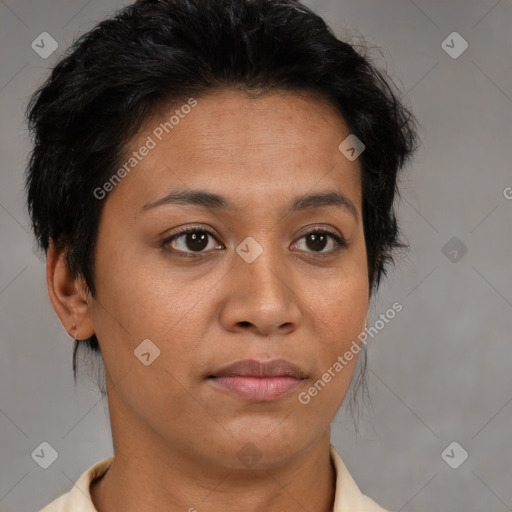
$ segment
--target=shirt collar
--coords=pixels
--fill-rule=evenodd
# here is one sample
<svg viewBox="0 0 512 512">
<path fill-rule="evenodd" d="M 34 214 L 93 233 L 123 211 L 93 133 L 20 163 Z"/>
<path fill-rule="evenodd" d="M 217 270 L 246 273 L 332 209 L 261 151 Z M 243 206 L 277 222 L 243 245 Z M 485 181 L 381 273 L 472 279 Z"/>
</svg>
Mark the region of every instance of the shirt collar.
<svg viewBox="0 0 512 512">
<path fill-rule="evenodd" d="M 361 492 L 333 445 L 331 443 L 330 448 L 330 455 L 336 471 L 336 491 L 333 512 L 343 512 L 347 511 L 354 512 L 387 512 L 370 498 Z"/>
</svg>

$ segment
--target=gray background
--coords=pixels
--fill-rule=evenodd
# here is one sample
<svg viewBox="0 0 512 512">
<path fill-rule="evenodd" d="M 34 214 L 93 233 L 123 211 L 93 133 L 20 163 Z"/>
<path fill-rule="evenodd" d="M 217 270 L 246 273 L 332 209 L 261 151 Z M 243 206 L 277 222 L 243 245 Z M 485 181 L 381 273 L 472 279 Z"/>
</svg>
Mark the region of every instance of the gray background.
<svg viewBox="0 0 512 512">
<path fill-rule="evenodd" d="M 512 183 L 512 72 L 512 6 L 511 1 L 311 0 L 306 3 L 325 18 L 339 36 L 364 34 L 367 43 L 383 49 L 372 53 L 380 66 L 386 66 L 420 121 L 422 145 L 413 164 L 403 173 L 399 212 L 404 236 L 412 246 L 408 256 L 401 258 L 373 304 L 370 325 L 397 300 L 404 308 L 369 344 L 369 383 L 373 407 L 366 407 L 358 435 L 344 406 L 333 423 L 332 440 L 362 490 L 386 508 L 398 511 L 497 512 L 512 510 L 512 371 L 512 328 L 512 202 L 503 193 Z M 98 0 L 4 0 L 0 2 L 0 78 L 1 146 L 0 231 L 1 235 L 0 284 L 1 355 L 0 362 L 0 510 L 4 512 L 36 510 L 67 490 L 86 468 L 112 453 L 107 411 L 94 382 L 85 380 L 75 389 L 70 365 L 72 344 L 47 299 L 43 262 L 35 254 L 23 197 L 23 173 L 29 145 L 22 114 L 28 98 L 70 42 L 125 2 Z M 45 471 L 35 463 L 30 454 L 44 440 L 57 449 L 59 458 Z M 33 40 L 45 30 L 59 42 L 58 50 L 45 60 L 30 47 Z M 453 470 L 440 455 L 455 440 L 470 454 L 461 466 Z M 440 45 L 455 30 L 470 44 L 464 53 L 454 60 Z M 461 447 L 448 452 L 451 464 L 460 460 Z M 442 249 L 453 236 L 452 246 Z M 468 250 L 462 258 L 462 243 Z"/>
</svg>

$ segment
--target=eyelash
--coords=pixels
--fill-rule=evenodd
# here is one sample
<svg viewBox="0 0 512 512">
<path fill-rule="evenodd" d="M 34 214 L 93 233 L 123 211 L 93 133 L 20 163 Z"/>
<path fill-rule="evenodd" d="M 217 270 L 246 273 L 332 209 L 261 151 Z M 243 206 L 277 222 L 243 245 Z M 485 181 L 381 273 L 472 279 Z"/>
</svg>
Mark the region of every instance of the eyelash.
<svg viewBox="0 0 512 512">
<path fill-rule="evenodd" d="M 326 228 L 315 228 L 303 234 L 298 240 L 312 234 L 326 234 L 332 238 L 336 244 L 335 248 L 327 252 L 305 251 L 312 254 L 320 255 L 320 257 L 331 256 L 344 248 L 348 247 L 348 243 L 336 233 Z M 161 248 L 167 250 L 168 245 L 175 240 L 187 234 L 200 232 L 206 234 L 216 240 L 216 235 L 204 227 L 196 226 L 188 226 L 177 230 L 177 232 L 163 240 L 161 244 Z M 170 250 L 178 256 L 188 258 L 196 258 L 204 256 L 205 251 L 197 252 L 188 252 L 172 249 Z"/>
</svg>

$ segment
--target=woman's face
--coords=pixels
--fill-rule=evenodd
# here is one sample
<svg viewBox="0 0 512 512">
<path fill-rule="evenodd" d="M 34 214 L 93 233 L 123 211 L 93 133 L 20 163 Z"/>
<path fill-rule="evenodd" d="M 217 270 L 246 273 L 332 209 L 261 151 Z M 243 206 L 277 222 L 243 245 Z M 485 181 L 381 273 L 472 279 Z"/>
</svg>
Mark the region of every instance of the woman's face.
<svg viewBox="0 0 512 512">
<path fill-rule="evenodd" d="M 349 134 L 342 118 L 329 103 L 289 93 L 251 98 L 244 93 L 226 90 L 199 97 L 187 104 L 195 106 L 162 113 L 162 118 L 149 120 L 130 145 L 129 171 L 105 198 L 95 256 L 95 282 L 98 290 L 90 305 L 92 323 L 101 347 L 106 369 L 110 411 L 115 443 L 130 442 L 134 450 L 177 450 L 230 468 L 243 467 L 245 455 L 261 457 L 258 468 L 266 469 L 310 447 L 329 432 L 329 425 L 346 395 L 356 360 L 355 356 L 338 371 L 332 369 L 364 329 L 368 310 L 369 288 L 362 218 L 359 162 L 347 159 L 337 147 Z M 273 375 L 254 377 L 257 366 L 246 365 L 234 371 L 253 375 L 221 378 L 223 368 L 244 359 L 264 363 L 278 357 L 298 367 L 301 378 L 288 377 L 285 366 L 275 366 Z M 222 201 L 212 200 L 172 202 L 169 195 L 179 191 L 189 194 L 197 191 L 222 197 Z M 344 201 L 307 200 L 309 194 L 338 194 Z M 331 368 L 331 380 L 309 394 L 308 390 Z M 193 232 L 169 239 L 185 228 Z M 335 237 L 345 240 L 347 246 L 339 246 Z M 173 124 L 161 126 L 174 114 Z"/>
</svg>

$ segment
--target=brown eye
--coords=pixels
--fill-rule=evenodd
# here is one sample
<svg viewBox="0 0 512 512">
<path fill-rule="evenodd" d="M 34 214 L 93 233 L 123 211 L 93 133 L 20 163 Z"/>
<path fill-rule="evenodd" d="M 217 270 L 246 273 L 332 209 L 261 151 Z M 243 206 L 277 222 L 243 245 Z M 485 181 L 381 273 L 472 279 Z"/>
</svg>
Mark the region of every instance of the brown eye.
<svg viewBox="0 0 512 512">
<path fill-rule="evenodd" d="M 328 238 L 325 234 L 321 233 L 311 233 L 306 236 L 306 244 L 311 250 L 318 251 L 322 251 L 327 244 Z"/>
<path fill-rule="evenodd" d="M 304 244 L 306 248 L 306 252 L 329 253 L 334 252 L 342 247 L 346 247 L 347 243 L 338 235 L 329 231 L 323 230 L 318 230 L 314 231 L 311 231 L 302 236 L 299 240 L 304 240 Z M 293 245 L 298 246 L 298 242 Z M 329 245 L 332 247 L 329 249 Z M 327 246 L 327 250 L 323 250 L 326 248 Z"/>
<path fill-rule="evenodd" d="M 209 231 L 202 229 L 190 229 L 190 228 L 165 239 L 162 245 L 165 247 L 170 247 L 173 252 L 190 254 L 207 252 L 208 247 L 212 249 L 220 245 L 212 242 L 216 240 L 214 235 Z"/>
<path fill-rule="evenodd" d="M 183 235 L 185 236 L 184 243 L 187 248 L 193 251 L 201 251 L 205 249 L 208 244 L 208 237 L 209 235 L 205 232 L 194 232 Z"/>
</svg>

